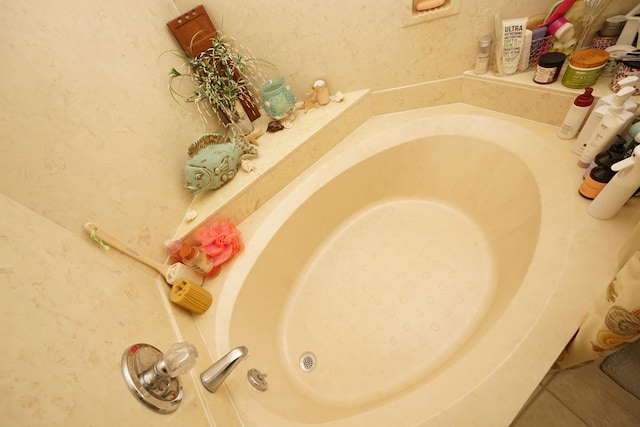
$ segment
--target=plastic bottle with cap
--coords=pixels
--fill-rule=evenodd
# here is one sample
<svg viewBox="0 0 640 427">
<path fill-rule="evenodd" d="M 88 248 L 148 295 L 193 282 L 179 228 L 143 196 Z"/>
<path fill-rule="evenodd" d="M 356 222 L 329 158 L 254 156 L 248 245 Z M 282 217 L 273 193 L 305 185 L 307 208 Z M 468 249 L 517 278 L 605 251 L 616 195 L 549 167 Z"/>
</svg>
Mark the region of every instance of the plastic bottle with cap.
<svg viewBox="0 0 640 427">
<path fill-rule="evenodd" d="M 206 275 L 212 271 L 214 267 L 213 261 L 203 252 L 199 248 L 184 244 L 180 250 L 179 254 L 184 264 L 190 267 L 200 274 Z"/>
<path fill-rule="evenodd" d="M 319 105 L 323 106 L 329 103 L 330 99 L 328 88 L 326 82 L 323 80 L 316 80 L 312 87 L 316 94 L 317 95 L 316 100 Z"/>
<path fill-rule="evenodd" d="M 584 124 L 572 148 L 573 153 L 580 155 L 588 143 L 590 138 L 614 100 L 616 94 L 611 94 L 600 98 L 596 103 Z M 637 76 L 630 76 L 619 81 L 621 87 L 631 87 L 640 80 Z M 628 99 L 624 104 L 624 110 L 633 113 L 637 107 L 636 103 Z"/>
<path fill-rule="evenodd" d="M 625 87 L 620 90 L 614 98 L 613 103 L 603 117 L 595 131 L 590 138 L 578 161 L 579 166 L 585 168 L 592 162 L 597 154 L 607 149 L 618 133 L 623 131 L 625 127 L 633 118 L 634 114 L 628 111 L 624 110 L 624 104 L 634 92 L 635 88 Z"/>
<path fill-rule="evenodd" d="M 475 62 L 474 73 L 478 75 L 485 74 L 488 69 L 490 54 L 491 36 L 486 35 L 482 37 L 479 41 L 479 47 Z"/>
<path fill-rule="evenodd" d="M 605 187 L 589 205 L 587 208 L 588 213 L 594 217 L 600 219 L 609 219 L 616 215 L 628 200 L 637 192 L 640 187 L 640 146 L 636 146 L 631 156 L 623 160 L 614 164 L 611 169 L 617 172 Z"/>
<path fill-rule="evenodd" d="M 583 182 L 579 188 L 579 193 L 584 197 L 588 199 L 594 199 L 599 193 L 614 176 L 615 172 L 611 170 L 611 166 L 616 163 L 625 158 L 626 148 L 626 140 L 619 135 L 616 142 L 607 150 L 597 155 L 594 161 L 590 166 L 585 173 Z"/>
<path fill-rule="evenodd" d="M 562 124 L 559 129 L 557 136 L 562 139 L 571 139 L 575 137 L 583 124 L 594 102 L 594 98 L 592 94 L 594 88 L 586 87 L 584 93 L 576 97 L 572 105 L 568 111 Z"/>
</svg>

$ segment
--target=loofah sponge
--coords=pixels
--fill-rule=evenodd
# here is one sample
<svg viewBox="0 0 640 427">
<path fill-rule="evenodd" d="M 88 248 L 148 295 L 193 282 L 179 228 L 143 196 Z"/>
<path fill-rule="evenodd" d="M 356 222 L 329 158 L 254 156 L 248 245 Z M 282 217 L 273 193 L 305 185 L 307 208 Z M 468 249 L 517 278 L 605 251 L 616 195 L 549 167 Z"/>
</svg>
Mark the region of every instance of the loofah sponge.
<svg viewBox="0 0 640 427">
<path fill-rule="evenodd" d="M 201 287 L 185 279 L 179 279 L 173 286 L 170 295 L 170 300 L 175 303 L 197 314 L 201 314 L 207 311 L 212 304 L 213 298 L 209 292 Z"/>
</svg>

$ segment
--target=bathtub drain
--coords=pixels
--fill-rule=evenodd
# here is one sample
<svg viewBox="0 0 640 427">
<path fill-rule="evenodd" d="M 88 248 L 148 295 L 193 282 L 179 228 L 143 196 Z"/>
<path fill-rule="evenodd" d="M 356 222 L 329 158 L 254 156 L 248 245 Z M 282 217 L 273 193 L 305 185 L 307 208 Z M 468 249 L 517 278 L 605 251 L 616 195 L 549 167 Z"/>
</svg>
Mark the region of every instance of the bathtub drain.
<svg viewBox="0 0 640 427">
<path fill-rule="evenodd" d="M 301 356 L 299 364 L 300 368 L 303 372 L 310 372 L 315 368 L 316 364 L 316 358 L 314 354 L 309 352 L 307 352 Z"/>
</svg>

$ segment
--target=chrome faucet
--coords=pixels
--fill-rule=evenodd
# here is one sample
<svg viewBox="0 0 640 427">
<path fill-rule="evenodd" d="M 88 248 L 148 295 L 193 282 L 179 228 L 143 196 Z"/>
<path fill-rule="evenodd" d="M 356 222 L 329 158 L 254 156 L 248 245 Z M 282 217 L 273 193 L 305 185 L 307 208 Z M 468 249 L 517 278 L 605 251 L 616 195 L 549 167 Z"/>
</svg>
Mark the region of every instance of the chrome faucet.
<svg viewBox="0 0 640 427">
<path fill-rule="evenodd" d="M 219 388 L 238 363 L 248 356 L 249 352 L 247 348 L 243 346 L 240 346 L 233 349 L 207 369 L 200 375 L 201 381 L 207 390 L 213 393 Z"/>
</svg>

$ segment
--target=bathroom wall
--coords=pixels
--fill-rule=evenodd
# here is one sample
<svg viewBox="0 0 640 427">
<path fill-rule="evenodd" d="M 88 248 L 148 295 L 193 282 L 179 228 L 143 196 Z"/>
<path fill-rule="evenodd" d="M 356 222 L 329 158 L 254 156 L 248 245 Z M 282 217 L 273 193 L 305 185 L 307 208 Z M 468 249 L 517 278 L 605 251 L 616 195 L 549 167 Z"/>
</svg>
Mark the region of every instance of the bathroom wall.
<svg viewBox="0 0 640 427">
<path fill-rule="evenodd" d="M 478 37 L 492 31 L 495 11 L 499 11 L 506 17 L 526 16 L 541 13 L 552 1 L 535 2 L 499 0 L 462 1 L 462 12 L 458 15 L 404 28 L 404 22 L 408 15 L 407 6 L 412 0 L 376 2 L 361 0 L 342 1 L 338 0 L 283 0 L 243 2 L 241 7 L 231 0 L 210 0 L 203 2 L 218 29 L 235 37 L 244 44 L 250 47 L 257 57 L 271 60 L 290 81 L 295 93 L 302 98 L 316 79 L 325 78 L 331 91 L 347 91 L 366 88 L 383 89 L 459 75 L 465 70 L 473 67 Z M 180 10 L 187 10 L 193 3 L 187 0 L 175 0 Z"/>
<path fill-rule="evenodd" d="M 379 1 L 361 0 L 250 0 L 239 4 L 231 0 L 209 0 L 203 2 L 218 29 L 237 38 L 258 56 L 272 61 L 290 81 L 295 93 L 301 98 L 317 78 L 327 79 L 330 90 L 383 89 L 451 77 L 473 68 L 479 38 L 494 31 L 494 15 L 498 12 L 505 18 L 544 15 L 555 1 L 460 0 L 461 8 L 460 14 L 407 27 L 403 26 L 408 14 L 408 5 L 412 0 Z M 634 0 L 610 1 L 602 16 L 626 13 L 638 3 Z M 188 0 L 174 0 L 180 10 L 188 10 L 194 3 Z"/>
<path fill-rule="evenodd" d="M 215 129 L 215 123 L 204 124 L 190 109 L 174 102 L 167 91 L 167 71 L 180 62 L 167 51 L 178 48 L 164 23 L 199 3 L 184 0 L 90 1 L 43 2 L 36 0 L 0 1 L 0 57 L 0 159 L 0 276 L 7 292 L 0 300 L 2 334 L 0 384 L 9 394 L 0 404 L 5 423 L 15 426 L 43 424 L 108 426 L 152 423 L 207 425 L 211 422 L 203 406 L 214 405 L 216 417 L 225 411 L 220 397 L 197 400 L 195 383 L 188 378 L 185 406 L 172 416 L 157 416 L 134 401 L 121 381 L 119 363 L 123 349 L 136 342 L 147 342 L 164 349 L 181 338 L 174 326 L 174 316 L 189 316 L 166 303 L 166 286 L 157 283 L 155 273 L 114 251 L 104 252 L 88 239 L 81 226 L 91 219 L 158 260 L 163 259 L 163 241 L 172 236 L 191 199 L 181 185 L 186 146 L 205 130 Z M 276 64 L 292 86 L 300 99 L 314 79 L 325 78 L 332 90 L 384 89 L 456 76 L 473 65 L 477 37 L 491 31 L 493 15 L 499 10 L 505 18 L 543 13 L 538 3 L 522 0 L 463 0 L 460 15 L 404 28 L 405 2 L 315 0 L 259 1 L 202 0 L 217 26 L 251 48 L 257 55 Z M 636 1 L 612 1 L 621 12 L 630 9 Z M 199 369 L 207 363 L 207 355 L 202 354 Z"/>
</svg>

